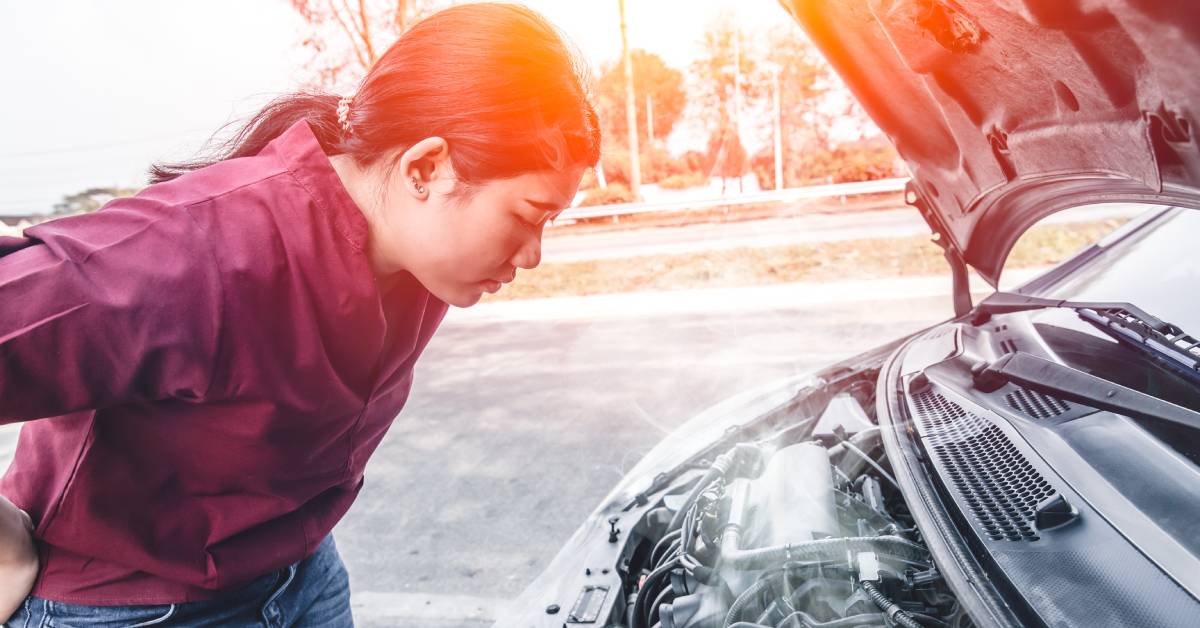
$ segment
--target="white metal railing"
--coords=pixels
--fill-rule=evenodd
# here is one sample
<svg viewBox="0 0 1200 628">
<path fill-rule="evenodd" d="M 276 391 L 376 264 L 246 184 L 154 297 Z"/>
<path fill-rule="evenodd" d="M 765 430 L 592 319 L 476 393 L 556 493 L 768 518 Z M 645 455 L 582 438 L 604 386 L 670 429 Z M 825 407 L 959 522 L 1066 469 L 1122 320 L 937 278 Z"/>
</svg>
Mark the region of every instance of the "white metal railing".
<svg viewBox="0 0 1200 628">
<path fill-rule="evenodd" d="M 903 191 L 909 178 L 892 178 L 867 181 L 809 186 L 779 190 L 699 199 L 692 199 L 652 202 L 627 203 L 585 207 L 570 208 L 559 215 L 556 221 L 611 217 L 615 219 L 620 216 L 646 213 L 675 211 L 763 203 L 784 202 L 865 194 Z"/>
</svg>

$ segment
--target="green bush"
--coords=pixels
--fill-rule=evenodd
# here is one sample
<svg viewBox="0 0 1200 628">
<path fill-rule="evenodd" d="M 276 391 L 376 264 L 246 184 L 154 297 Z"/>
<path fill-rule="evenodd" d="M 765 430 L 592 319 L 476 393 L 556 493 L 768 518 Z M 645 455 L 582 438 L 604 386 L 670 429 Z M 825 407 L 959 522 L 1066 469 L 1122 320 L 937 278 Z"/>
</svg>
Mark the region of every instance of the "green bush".
<svg viewBox="0 0 1200 628">
<path fill-rule="evenodd" d="M 629 187 L 621 183 L 610 183 L 606 188 L 596 188 L 588 191 L 580 204 L 582 207 L 632 202 L 634 199 Z"/>
<path fill-rule="evenodd" d="M 751 159 L 751 169 L 761 190 L 773 190 L 775 187 L 774 152 L 760 152 Z M 784 178 L 785 182 L 789 182 L 788 173 L 784 172 Z"/>
<path fill-rule="evenodd" d="M 659 187 L 663 189 L 684 189 L 698 187 L 707 185 L 711 179 L 704 173 L 700 172 L 690 172 L 692 173 L 673 174 L 663 179 L 658 182 Z"/>
<path fill-rule="evenodd" d="M 650 150 L 644 149 L 639 152 L 639 163 L 642 183 L 652 183 L 675 173 L 678 168 L 674 161 L 665 150 L 655 148 Z M 606 182 L 630 185 L 630 167 L 628 150 L 622 147 L 614 147 L 604 152 L 601 162 L 604 171 Z"/>
<path fill-rule="evenodd" d="M 642 149 L 639 160 L 642 183 L 661 183 L 672 176 L 682 176 L 689 177 L 688 181 L 694 181 L 699 176 L 708 177 L 713 165 L 705 154 L 699 151 L 687 151 L 677 158 L 673 158 L 665 150 L 656 147 L 652 149 Z M 629 152 L 622 147 L 613 147 L 605 151 L 601 161 L 607 183 L 630 184 Z M 694 183 L 683 187 L 691 187 Z"/>
<path fill-rule="evenodd" d="M 791 151 L 785 156 L 784 171 L 784 187 L 863 181 L 894 177 L 901 175 L 897 168 L 898 157 L 890 144 L 880 137 L 839 145 L 832 150 L 822 149 L 803 151 Z M 763 151 L 754 156 L 751 162 L 751 168 L 762 189 L 774 189 L 774 159 L 772 151 Z"/>
<path fill-rule="evenodd" d="M 698 173 L 702 173 L 708 177 L 713 165 L 708 162 L 708 158 L 704 152 L 695 150 L 690 150 L 683 153 L 678 162 L 681 166 L 681 170 L 675 174 Z"/>
</svg>

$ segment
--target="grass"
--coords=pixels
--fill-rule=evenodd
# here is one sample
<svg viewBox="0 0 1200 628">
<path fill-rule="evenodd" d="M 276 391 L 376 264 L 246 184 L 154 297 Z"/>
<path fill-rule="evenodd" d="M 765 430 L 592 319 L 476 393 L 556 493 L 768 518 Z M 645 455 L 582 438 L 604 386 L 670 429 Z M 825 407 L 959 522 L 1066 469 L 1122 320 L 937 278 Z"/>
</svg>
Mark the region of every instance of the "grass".
<svg viewBox="0 0 1200 628">
<path fill-rule="evenodd" d="M 522 271 L 517 280 L 495 295 L 485 295 L 484 302 L 564 296 L 576 296 L 652 290 L 657 291 L 748 286 L 800 282 L 816 282 L 945 274 L 948 270 L 940 249 L 923 235 L 759 248 L 745 248 L 695 253 L 545 264 L 531 271 Z M 1006 268 L 1025 268 L 1054 264 L 1109 233 L 1125 221 L 1120 218 L 1093 222 L 1035 226 L 1024 235 L 1010 255 Z"/>
</svg>

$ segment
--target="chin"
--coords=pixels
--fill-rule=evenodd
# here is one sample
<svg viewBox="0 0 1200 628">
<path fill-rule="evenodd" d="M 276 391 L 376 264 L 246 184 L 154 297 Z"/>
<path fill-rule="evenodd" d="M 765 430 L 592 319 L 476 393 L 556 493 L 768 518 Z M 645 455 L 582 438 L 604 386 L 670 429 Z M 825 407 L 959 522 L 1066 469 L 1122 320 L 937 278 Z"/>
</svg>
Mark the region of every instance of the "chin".
<svg viewBox="0 0 1200 628">
<path fill-rule="evenodd" d="M 449 294 L 434 294 L 440 299 L 453 306 L 461 308 L 466 308 L 474 305 L 479 302 L 482 297 L 483 292 L 479 290 L 459 290 Z"/>
</svg>

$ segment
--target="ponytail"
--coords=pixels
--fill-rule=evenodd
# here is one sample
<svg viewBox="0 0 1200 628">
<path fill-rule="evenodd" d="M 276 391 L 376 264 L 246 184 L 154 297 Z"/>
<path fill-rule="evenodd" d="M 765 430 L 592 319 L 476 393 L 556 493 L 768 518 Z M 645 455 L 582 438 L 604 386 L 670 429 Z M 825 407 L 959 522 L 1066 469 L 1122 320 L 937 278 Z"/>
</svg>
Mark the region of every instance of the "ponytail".
<svg viewBox="0 0 1200 628">
<path fill-rule="evenodd" d="M 454 6 L 424 19 L 399 38 L 369 70 L 353 100 L 349 114 L 352 132 L 343 132 L 338 122 L 338 95 L 304 92 L 286 95 L 271 102 L 216 150 L 216 157 L 175 164 L 156 164 L 150 169 L 151 183 L 159 183 L 223 160 L 254 155 L 293 124 L 306 119 L 326 155 L 349 154 L 362 166 L 369 166 L 391 151 L 404 151 L 425 137 L 443 137 L 451 148 L 450 157 L 459 179 L 465 184 L 510 177 L 537 170 L 557 170 L 576 165 L 595 166 L 600 156 L 600 132 L 597 116 L 587 93 L 586 66 L 559 31 L 536 12 L 515 4 L 477 3 Z"/>
<path fill-rule="evenodd" d="M 218 145 L 211 158 L 174 163 L 158 163 L 149 168 L 150 183 L 158 183 L 171 180 L 184 174 L 224 160 L 255 155 L 297 121 L 307 120 L 325 153 L 331 155 L 344 152 L 336 110 L 339 97 L 329 94 L 309 92 L 298 92 L 276 98 L 256 114 L 232 137 Z"/>
</svg>

